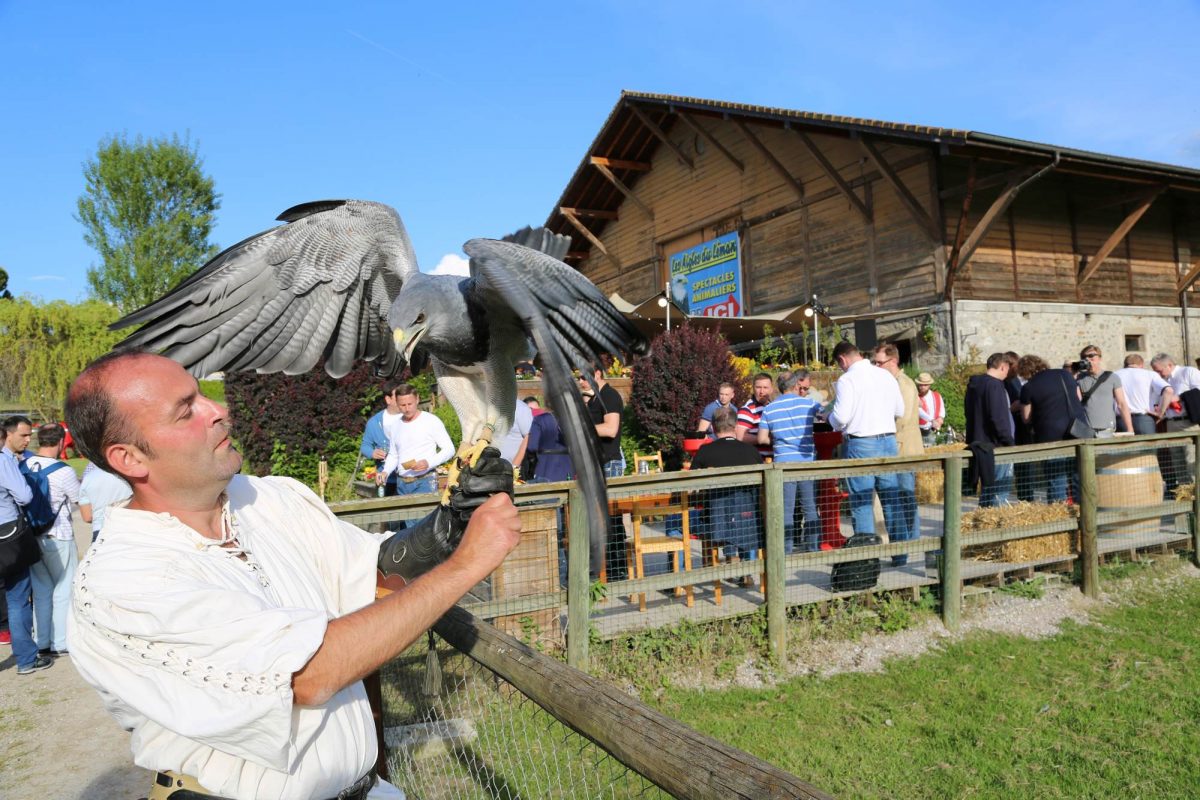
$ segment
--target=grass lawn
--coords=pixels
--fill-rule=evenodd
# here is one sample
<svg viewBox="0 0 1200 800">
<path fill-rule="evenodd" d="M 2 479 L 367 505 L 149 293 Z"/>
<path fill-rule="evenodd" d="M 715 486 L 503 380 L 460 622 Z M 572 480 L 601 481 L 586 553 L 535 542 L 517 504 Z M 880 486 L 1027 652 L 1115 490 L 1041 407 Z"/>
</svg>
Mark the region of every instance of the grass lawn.
<svg viewBox="0 0 1200 800">
<path fill-rule="evenodd" d="M 890 663 L 885 673 L 797 679 L 766 690 L 697 691 L 668 688 L 658 702 L 666 713 L 782 767 L 840 798 L 982 797 L 1011 798 L 1193 798 L 1200 792 L 1200 626 L 1200 580 L 1156 581 L 1147 569 L 1132 605 L 1108 608 L 1086 626 L 1070 624 L 1054 638 L 1037 640 L 993 634 L 972 635 L 934 654 Z"/>
</svg>

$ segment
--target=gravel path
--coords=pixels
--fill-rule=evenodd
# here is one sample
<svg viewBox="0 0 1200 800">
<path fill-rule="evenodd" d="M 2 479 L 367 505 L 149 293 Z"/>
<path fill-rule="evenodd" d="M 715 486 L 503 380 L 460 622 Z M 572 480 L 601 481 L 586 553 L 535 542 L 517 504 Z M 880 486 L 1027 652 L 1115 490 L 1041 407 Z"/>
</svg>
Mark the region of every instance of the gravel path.
<svg viewBox="0 0 1200 800">
<path fill-rule="evenodd" d="M 133 765 L 129 747 L 129 736 L 104 709 L 96 692 L 80 678 L 69 657 L 59 658 L 51 668 L 19 677 L 10 646 L 0 646 L 0 745 L 0 800 L 98 800 L 132 800 L 146 796 L 150 788 L 151 774 Z M 90 526 L 75 516 L 76 537 L 82 551 L 91 542 Z"/>
</svg>

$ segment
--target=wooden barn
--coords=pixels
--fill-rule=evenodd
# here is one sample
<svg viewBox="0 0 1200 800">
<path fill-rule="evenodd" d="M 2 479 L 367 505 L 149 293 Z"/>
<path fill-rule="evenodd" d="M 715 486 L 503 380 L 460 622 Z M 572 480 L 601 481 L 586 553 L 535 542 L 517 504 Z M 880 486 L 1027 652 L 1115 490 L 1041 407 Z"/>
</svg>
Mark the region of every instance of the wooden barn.
<svg viewBox="0 0 1200 800">
<path fill-rule="evenodd" d="M 814 296 L 854 335 L 895 341 L 922 366 L 936 367 L 950 355 L 1007 350 L 1039 353 L 1053 362 L 1071 355 L 1088 342 L 1101 346 L 1115 367 L 1126 353 L 1200 355 L 1200 319 L 1189 315 L 1200 270 L 1200 170 L 1106 155 L 968 131 L 869 120 L 666 95 L 623 92 L 547 219 L 548 228 L 574 237 L 568 260 L 604 290 L 638 304 L 665 292 L 695 316 L 766 315 L 806 303 Z"/>
</svg>

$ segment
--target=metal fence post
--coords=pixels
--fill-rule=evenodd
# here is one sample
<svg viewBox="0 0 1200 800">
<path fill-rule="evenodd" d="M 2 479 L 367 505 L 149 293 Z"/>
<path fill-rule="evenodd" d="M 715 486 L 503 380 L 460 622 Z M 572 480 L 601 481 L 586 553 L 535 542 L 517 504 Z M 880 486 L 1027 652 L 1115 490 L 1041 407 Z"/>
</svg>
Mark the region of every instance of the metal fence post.
<svg viewBox="0 0 1200 800">
<path fill-rule="evenodd" d="M 1095 466 L 1095 452 L 1094 443 L 1090 440 L 1082 440 L 1077 445 L 1077 460 L 1079 476 L 1079 521 L 1080 543 L 1079 559 L 1081 564 L 1083 593 L 1091 599 L 1099 596 L 1099 558 L 1097 542 L 1097 480 Z"/>
<path fill-rule="evenodd" d="M 944 486 L 944 515 L 939 575 L 942 600 L 942 618 L 944 626 L 951 631 L 958 631 L 961 613 L 961 547 L 960 543 L 962 500 L 962 474 L 964 459 L 956 453 L 943 460 Z"/>
<path fill-rule="evenodd" d="M 567 621 L 567 661 L 569 665 L 583 671 L 587 671 L 589 663 L 590 590 L 591 586 L 589 571 L 590 546 L 586 503 L 581 489 L 574 485 L 568 493 L 568 554 Z"/>
<path fill-rule="evenodd" d="M 767 627 L 770 652 L 773 657 L 780 660 L 786 657 L 786 586 L 784 562 L 785 556 L 784 540 L 785 532 L 783 501 L 783 472 L 779 465 L 772 465 L 763 471 L 765 500 L 765 539 Z"/>
</svg>

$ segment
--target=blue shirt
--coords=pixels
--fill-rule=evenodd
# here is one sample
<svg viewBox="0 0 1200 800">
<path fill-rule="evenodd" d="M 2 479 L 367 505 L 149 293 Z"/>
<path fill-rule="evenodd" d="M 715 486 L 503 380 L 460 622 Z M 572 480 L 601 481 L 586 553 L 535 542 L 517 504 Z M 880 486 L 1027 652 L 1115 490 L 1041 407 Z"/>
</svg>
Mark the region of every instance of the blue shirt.
<svg viewBox="0 0 1200 800">
<path fill-rule="evenodd" d="M 102 469 L 90 462 L 83 473 L 78 499 L 80 505 L 87 504 L 91 506 L 92 514 L 92 531 L 98 534 L 102 528 L 109 507 L 130 497 L 132 493 L 131 488 L 125 480 Z"/>
<path fill-rule="evenodd" d="M 708 439 L 716 439 L 715 429 L 712 426 L 713 415 L 719 409 L 723 407 L 717 399 L 706 405 L 701 414 L 701 419 L 709 423 L 709 427 L 706 433 Z M 731 402 L 727 407 L 731 408 L 736 412 L 738 408 Z"/>
<path fill-rule="evenodd" d="M 535 480 L 552 482 L 570 480 L 573 476 L 573 467 L 561 429 L 554 415 L 548 411 L 535 417 L 530 430 L 527 450 L 537 455 L 535 474 Z"/>
<path fill-rule="evenodd" d="M 389 448 L 389 443 L 382 422 L 384 411 L 381 411 L 369 418 L 366 424 L 360 448 L 360 453 L 364 458 L 373 460 L 377 468 L 382 467 L 384 459 L 374 459 L 373 452 L 377 448 L 387 452 Z"/>
<path fill-rule="evenodd" d="M 815 443 L 813 435 L 813 425 L 819 406 L 813 399 L 792 394 L 784 394 L 772 401 L 763 411 L 759 423 L 759 430 L 768 430 L 771 434 L 774 461 L 782 463 L 812 461 L 815 457 Z"/>
<path fill-rule="evenodd" d="M 0 450 L 0 524 L 4 524 L 17 519 L 19 515 L 18 506 L 28 505 L 32 499 L 32 489 L 21 474 L 14 453 L 7 446 Z"/>
</svg>

